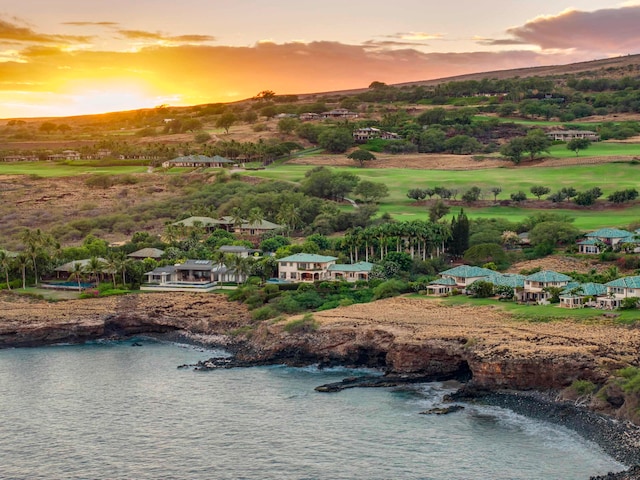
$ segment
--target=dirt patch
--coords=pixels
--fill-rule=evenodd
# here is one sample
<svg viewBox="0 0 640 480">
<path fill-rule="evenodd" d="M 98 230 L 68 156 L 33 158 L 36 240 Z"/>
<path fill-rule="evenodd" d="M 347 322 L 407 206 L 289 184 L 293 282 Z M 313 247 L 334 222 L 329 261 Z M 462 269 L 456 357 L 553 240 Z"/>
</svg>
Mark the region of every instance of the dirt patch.
<svg viewBox="0 0 640 480">
<path fill-rule="evenodd" d="M 561 256 L 550 256 L 543 258 L 519 262 L 513 265 L 508 271 L 510 273 L 518 273 L 523 270 L 531 270 L 537 268 L 544 270 L 551 270 L 559 272 L 569 272 L 588 273 L 594 270 L 601 272 L 609 267 L 598 262 L 596 258 L 580 258 Z"/>
</svg>

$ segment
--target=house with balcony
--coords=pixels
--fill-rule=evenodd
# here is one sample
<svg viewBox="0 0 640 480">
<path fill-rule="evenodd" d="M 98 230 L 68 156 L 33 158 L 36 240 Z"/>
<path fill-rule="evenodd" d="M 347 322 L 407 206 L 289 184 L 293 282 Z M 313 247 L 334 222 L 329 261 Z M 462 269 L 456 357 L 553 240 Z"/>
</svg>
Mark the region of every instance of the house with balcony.
<svg viewBox="0 0 640 480">
<path fill-rule="evenodd" d="M 614 280 L 605 284 L 607 290 L 605 295 L 597 297 L 597 304 L 598 308 L 611 309 L 619 308 L 622 304 L 622 300 L 629 297 L 635 297 L 640 303 L 640 276 L 629 276 Z"/>
<path fill-rule="evenodd" d="M 566 288 L 572 278 L 566 275 L 552 271 L 546 270 L 525 277 L 522 291 L 516 294 L 518 300 L 524 302 L 535 302 L 541 304 L 546 304 L 552 295 L 546 290 L 550 287 L 557 287 Z"/>
<path fill-rule="evenodd" d="M 279 279 L 284 281 L 299 282 L 332 281 L 332 274 L 329 268 L 336 263 L 337 258 L 332 256 L 326 256 L 314 254 L 300 253 L 282 258 L 278 260 L 278 265 Z"/>
<path fill-rule="evenodd" d="M 349 282 L 364 281 L 368 281 L 370 273 L 373 267 L 372 263 L 363 261 L 353 264 L 333 264 L 329 266 L 329 271 L 334 281 L 345 281 Z"/>
<path fill-rule="evenodd" d="M 186 260 L 184 263 L 159 267 L 145 274 L 145 284 L 141 286 L 141 290 L 158 291 L 192 291 L 209 292 L 216 288 L 219 282 L 241 283 L 246 281 L 246 275 L 238 274 L 221 263 L 215 263 L 210 260 Z"/>
<path fill-rule="evenodd" d="M 358 118 L 358 113 L 350 111 L 347 109 L 341 108 L 337 108 L 332 110 L 322 113 L 322 118 L 332 118 L 336 119 L 347 118 Z"/>
<path fill-rule="evenodd" d="M 551 131 L 546 134 L 549 139 L 556 141 L 563 141 L 568 142 L 574 139 L 578 138 L 582 138 L 587 139 L 591 141 L 600 141 L 600 136 L 596 132 L 585 130 L 554 130 L 556 131 Z"/>
<path fill-rule="evenodd" d="M 383 131 L 377 128 L 373 127 L 363 127 L 353 131 L 353 138 L 356 143 L 365 143 L 371 139 L 380 138 L 387 140 L 395 140 L 401 138 L 399 134 L 391 132 Z"/>
<path fill-rule="evenodd" d="M 476 281 L 481 280 L 485 280 L 496 272 L 492 270 L 480 267 L 465 265 L 461 265 L 447 270 L 440 273 L 441 279 L 450 279 L 455 282 L 455 286 L 452 285 L 452 289 L 455 288 L 464 292 L 466 291 L 466 288 Z"/>
<path fill-rule="evenodd" d="M 620 246 L 625 243 L 640 243 L 635 238 L 638 234 L 624 230 L 613 228 L 604 228 L 585 234 L 585 238 L 577 242 L 579 249 L 579 253 L 586 254 L 600 254 L 605 248 L 609 247 L 613 250 L 619 250 Z"/>
<path fill-rule="evenodd" d="M 162 163 L 162 168 L 180 167 L 203 168 L 217 168 L 230 167 L 236 163 L 233 161 L 217 155 L 210 157 L 203 155 L 189 155 L 187 156 L 182 156 Z"/>
</svg>

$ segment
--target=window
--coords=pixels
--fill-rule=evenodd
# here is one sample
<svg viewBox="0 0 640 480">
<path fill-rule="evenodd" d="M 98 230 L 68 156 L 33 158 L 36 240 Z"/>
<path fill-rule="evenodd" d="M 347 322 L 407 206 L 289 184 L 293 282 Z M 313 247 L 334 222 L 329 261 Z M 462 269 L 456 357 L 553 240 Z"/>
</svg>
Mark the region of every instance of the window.
<svg viewBox="0 0 640 480">
<path fill-rule="evenodd" d="M 295 272 L 291 272 L 290 277 L 292 279 L 297 279 L 297 273 Z"/>
</svg>

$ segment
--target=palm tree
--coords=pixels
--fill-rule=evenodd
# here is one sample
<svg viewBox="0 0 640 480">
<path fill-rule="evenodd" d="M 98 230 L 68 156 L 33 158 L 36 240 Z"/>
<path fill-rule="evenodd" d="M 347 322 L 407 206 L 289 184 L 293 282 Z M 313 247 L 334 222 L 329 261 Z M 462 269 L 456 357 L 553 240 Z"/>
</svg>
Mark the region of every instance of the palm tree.
<svg viewBox="0 0 640 480">
<path fill-rule="evenodd" d="M 294 204 L 290 203 L 285 203 L 280 209 L 277 216 L 277 221 L 283 224 L 287 227 L 287 233 L 289 234 L 299 226 L 301 220 L 300 215 L 300 211 Z"/>
<path fill-rule="evenodd" d="M 94 278 L 97 284 L 99 281 L 100 275 L 104 268 L 104 263 L 98 258 L 94 256 L 90 258 L 86 268 L 90 274 L 90 278 Z"/>
<path fill-rule="evenodd" d="M 30 262 L 29 258 L 23 253 L 20 253 L 16 258 L 16 263 L 19 268 L 20 268 L 22 276 L 22 288 L 26 290 L 26 269 Z"/>
<path fill-rule="evenodd" d="M 78 289 L 81 290 L 81 281 L 84 277 L 85 271 L 84 267 L 80 261 L 73 263 L 73 268 L 70 273 L 69 278 L 70 281 L 76 280 L 78 284 Z"/>
<path fill-rule="evenodd" d="M 234 207 L 230 212 L 231 219 L 234 227 L 234 229 L 238 229 L 244 222 L 245 221 L 243 217 L 242 218 L 242 213 L 239 207 Z"/>
<path fill-rule="evenodd" d="M 116 273 L 118 272 L 119 264 L 118 254 L 112 251 L 107 257 L 105 264 L 106 270 L 110 273 L 112 277 L 112 281 L 114 289 L 116 288 Z"/>
<path fill-rule="evenodd" d="M 31 259 L 33 266 L 35 281 L 36 286 L 38 282 L 37 258 L 43 251 L 44 237 L 40 229 L 33 230 L 26 228 L 21 235 L 21 239 L 26 248 L 26 255 Z"/>
<path fill-rule="evenodd" d="M 250 210 L 248 214 L 248 222 L 250 225 L 254 225 L 261 224 L 264 219 L 264 215 L 262 210 L 259 207 L 255 207 Z"/>
<path fill-rule="evenodd" d="M 8 253 L 8 252 L 4 250 L 0 250 L 0 266 L 4 272 L 6 277 L 6 281 L 7 289 L 11 290 L 9 279 L 9 271 L 11 263 L 11 258 Z"/>
</svg>

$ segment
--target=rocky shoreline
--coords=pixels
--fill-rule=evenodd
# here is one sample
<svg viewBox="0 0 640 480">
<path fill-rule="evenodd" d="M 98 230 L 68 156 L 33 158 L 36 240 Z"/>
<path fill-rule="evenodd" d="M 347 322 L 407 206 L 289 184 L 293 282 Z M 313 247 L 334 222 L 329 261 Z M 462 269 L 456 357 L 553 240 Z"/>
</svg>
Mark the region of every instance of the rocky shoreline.
<svg viewBox="0 0 640 480">
<path fill-rule="evenodd" d="M 637 364 L 640 347 L 640 330 L 633 327 L 576 324 L 571 322 L 527 323 L 508 318 L 503 311 L 488 307 L 452 307 L 417 298 L 399 298 L 341 308 L 313 314 L 320 327 L 312 331 L 295 332 L 284 327 L 291 320 L 254 322 L 245 306 L 230 302 L 223 295 L 167 294 L 140 295 L 64 302 L 51 304 L 1 294 L 0 299 L 0 348 L 48 345 L 54 343 L 77 343 L 100 338 L 124 338 L 143 333 L 211 347 L 220 347 L 232 352 L 237 366 L 270 364 L 375 367 L 387 373 L 366 385 L 352 385 L 350 381 L 327 387 L 325 391 L 335 391 L 356 386 L 386 386 L 418 381 L 454 379 L 469 382 L 458 395 L 466 401 L 477 401 L 505 407 L 518 413 L 567 426 L 600 445 L 614 458 L 627 465 L 640 465 L 640 430 L 625 416 L 638 410 L 632 405 L 598 405 L 597 412 L 561 399 L 556 394 L 579 378 L 602 386 L 615 369 Z M 605 478 L 639 478 L 635 469 Z"/>
</svg>

